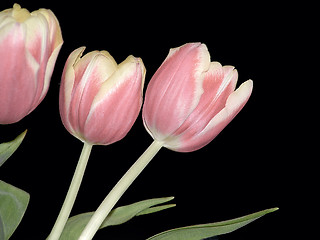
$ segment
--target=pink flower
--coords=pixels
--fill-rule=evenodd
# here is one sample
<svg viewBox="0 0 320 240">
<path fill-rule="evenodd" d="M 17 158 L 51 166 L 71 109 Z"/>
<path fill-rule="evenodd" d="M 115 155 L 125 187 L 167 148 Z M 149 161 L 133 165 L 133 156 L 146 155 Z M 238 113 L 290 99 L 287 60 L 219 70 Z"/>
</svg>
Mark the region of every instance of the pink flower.
<svg viewBox="0 0 320 240">
<path fill-rule="evenodd" d="M 27 9 L 22 9 L 18 4 L 14 4 L 13 8 L 0 12 L 0 124 L 8 124 L 16 122 L 20 120 L 36 108 L 44 98 L 48 90 L 51 77 L 58 54 L 63 43 L 61 32 L 58 21 L 52 11 L 45 9 L 40 9 L 31 13 Z"/>
<path fill-rule="evenodd" d="M 66 63 L 63 73 L 60 91 L 60 114 L 64 125 L 69 132 L 76 137 L 81 140 L 92 144 L 107 145 L 120 140 L 128 133 L 135 121 L 140 111 L 142 103 L 142 95 L 145 73 L 145 68 L 141 59 L 130 56 L 118 65 L 110 54 L 106 51 L 93 51 L 81 57 L 85 47 L 81 47 L 71 53 Z"/>
<path fill-rule="evenodd" d="M 206 45 L 199 43 L 189 43 L 180 47 L 170 50 L 169 54 L 152 78 L 146 90 L 145 102 L 143 108 L 143 119 L 145 127 L 151 136 L 169 149 L 181 152 L 190 152 L 201 148 L 214 139 L 239 112 L 247 102 L 252 92 L 253 83 L 250 79 L 244 83 L 235 91 L 238 74 L 234 67 L 230 66 L 222 66 L 217 62 L 210 62 L 210 56 L 208 51 Z"/>
</svg>

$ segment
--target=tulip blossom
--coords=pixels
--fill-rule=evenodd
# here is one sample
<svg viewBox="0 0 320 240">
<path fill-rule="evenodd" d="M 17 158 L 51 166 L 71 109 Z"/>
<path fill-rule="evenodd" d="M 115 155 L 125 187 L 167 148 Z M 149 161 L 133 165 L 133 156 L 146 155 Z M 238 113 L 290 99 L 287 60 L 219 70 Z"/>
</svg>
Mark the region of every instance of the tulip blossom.
<svg viewBox="0 0 320 240">
<path fill-rule="evenodd" d="M 110 54 L 106 51 L 93 51 L 81 57 L 85 48 L 81 47 L 72 52 L 66 62 L 62 78 L 60 92 L 60 114 L 64 125 L 70 133 L 81 140 L 92 144 L 107 145 L 122 139 L 130 130 L 140 111 L 142 103 L 142 95 L 145 73 L 145 68 L 141 59 L 130 56 L 118 65 Z"/>
<path fill-rule="evenodd" d="M 14 4 L 13 8 L 0 12 L 0 124 L 8 124 L 16 122 L 20 120 L 36 108 L 44 98 L 48 90 L 51 77 L 58 54 L 63 43 L 60 26 L 57 19 L 51 10 L 44 9 L 40 9 L 31 13 L 26 9 L 21 8 L 19 4 Z"/>
<path fill-rule="evenodd" d="M 217 62 L 210 62 L 210 56 L 208 51 L 206 45 L 199 43 L 189 43 L 180 47 L 170 50 L 169 54 L 163 63 L 153 76 L 146 91 L 145 101 L 143 109 L 143 118 L 144 124 L 147 130 L 152 137 L 169 149 L 181 152 L 188 152 L 196 150 L 206 145 L 216 137 L 223 129 L 239 112 L 244 106 L 248 100 L 252 92 L 253 82 L 249 80 L 245 82 L 236 90 L 235 89 L 238 77 L 237 71 L 231 66 L 223 66 Z"/>
</svg>

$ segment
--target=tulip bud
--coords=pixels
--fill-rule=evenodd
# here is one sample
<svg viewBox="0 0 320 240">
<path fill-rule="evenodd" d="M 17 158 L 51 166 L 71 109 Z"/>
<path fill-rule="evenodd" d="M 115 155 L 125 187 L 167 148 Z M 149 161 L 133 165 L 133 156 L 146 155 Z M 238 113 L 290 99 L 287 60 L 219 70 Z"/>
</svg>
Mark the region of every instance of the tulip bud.
<svg viewBox="0 0 320 240">
<path fill-rule="evenodd" d="M 110 54 L 106 51 L 93 51 L 81 57 L 85 48 L 81 47 L 71 53 L 66 63 L 63 73 L 60 91 L 60 114 L 64 125 L 69 132 L 77 138 L 90 144 L 107 145 L 120 140 L 128 133 L 135 121 L 141 108 L 142 102 L 142 94 L 145 75 L 145 68 L 141 59 L 130 56 L 118 65 Z"/>
<path fill-rule="evenodd" d="M 16 122 L 20 120 L 36 108 L 44 98 L 48 90 L 51 77 L 58 54 L 63 43 L 60 27 L 58 21 L 52 11 L 45 9 L 40 9 L 31 13 L 26 9 L 22 9 L 19 4 L 14 4 L 13 8 L 0 12 L 0 124 L 8 124 Z"/>
<path fill-rule="evenodd" d="M 189 43 L 175 49 L 171 49 L 168 56 L 151 79 L 146 91 L 145 101 L 142 114 L 145 127 L 151 136 L 168 148 L 180 152 L 187 152 L 194 151 L 206 145 L 216 137 L 229 122 L 233 119 L 246 103 L 251 95 L 253 84 L 251 80 L 246 81 L 236 91 L 235 88 L 238 77 L 237 71 L 231 66 L 222 66 L 217 62 L 210 62 L 210 56 L 208 51 L 206 45 L 198 43 Z"/>
</svg>

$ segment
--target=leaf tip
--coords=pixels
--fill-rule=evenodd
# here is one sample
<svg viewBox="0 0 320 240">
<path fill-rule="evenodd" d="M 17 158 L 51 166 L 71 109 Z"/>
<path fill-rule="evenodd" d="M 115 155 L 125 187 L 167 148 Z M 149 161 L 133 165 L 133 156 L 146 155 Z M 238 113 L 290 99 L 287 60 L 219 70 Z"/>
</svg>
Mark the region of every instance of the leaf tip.
<svg viewBox="0 0 320 240">
<path fill-rule="evenodd" d="M 26 136 L 26 135 L 28 131 L 28 129 L 27 129 L 19 135 L 23 138 Z"/>
</svg>

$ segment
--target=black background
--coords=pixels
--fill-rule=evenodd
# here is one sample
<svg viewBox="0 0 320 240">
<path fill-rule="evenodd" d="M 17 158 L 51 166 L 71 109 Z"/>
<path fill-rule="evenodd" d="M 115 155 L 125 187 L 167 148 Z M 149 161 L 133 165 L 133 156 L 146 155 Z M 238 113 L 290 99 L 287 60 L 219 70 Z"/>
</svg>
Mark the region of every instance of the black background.
<svg viewBox="0 0 320 240">
<path fill-rule="evenodd" d="M 178 153 L 163 148 L 119 201 L 118 206 L 154 197 L 175 196 L 176 207 L 156 214 L 138 217 L 125 224 L 99 231 L 94 239 L 145 239 L 159 232 L 176 227 L 231 219 L 271 207 L 277 207 L 281 209 L 233 233 L 218 237 L 222 240 L 241 239 L 249 240 L 282 238 L 288 231 L 282 226 L 289 205 L 285 198 L 290 196 L 295 181 L 293 178 L 294 165 L 290 160 L 289 152 L 295 151 L 288 142 L 292 137 L 288 120 L 292 110 L 289 105 L 289 99 L 282 94 L 288 91 L 289 81 L 286 77 L 287 62 L 300 50 L 292 50 L 291 39 L 300 34 L 290 5 L 281 6 L 271 1 L 240 2 L 185 1 L 181 2 L 107 1 L 27 1 L 17 2 L 31 11 L 41 8 L 51 9 L 60 21 L 64 42 L 56 64 L 47 96 L 37 109 L 18 123 L 0 127 L 0 142 L 9 141 L 27 128 L 28 133 L 21 147 L 0 169 L 1 179 L 30 193 L 31 197 L 27 212 L 12 239 L 45 239 L 52 227 L 62 204 L 83 144 L 67 132 L 61 123 L 58 106 L 59 84 L 64 64 L 70 52 L 81 46 L 87 46 L 86 52 L 97 50 L 108 50 L 118 63 L 122 61 L 130 54 L 142 58 L 147 69 L 145 89 L 151 77 L 167 55 L 170 48 L 177 47 L 189 42 L 204 42 L 210 51 L 212 61 L 218 61 L 225 65 L 234 65 L 239 71 L 239 84 L 251 78 L 254 82 L 253 93 L 248 103 L 235 119 L 207 147 L 191 153 Z M 151 143 L 153 139 L 145 132 L 140 114 L 133 128 L 123 140 L 109 146 L 94 146 L 86 172 L 72 215 L 95 210 L 112 187 L 131 165 Z M 11 8 L 14 2 L 1 0 L 0 9 Z"/>
</svg>

